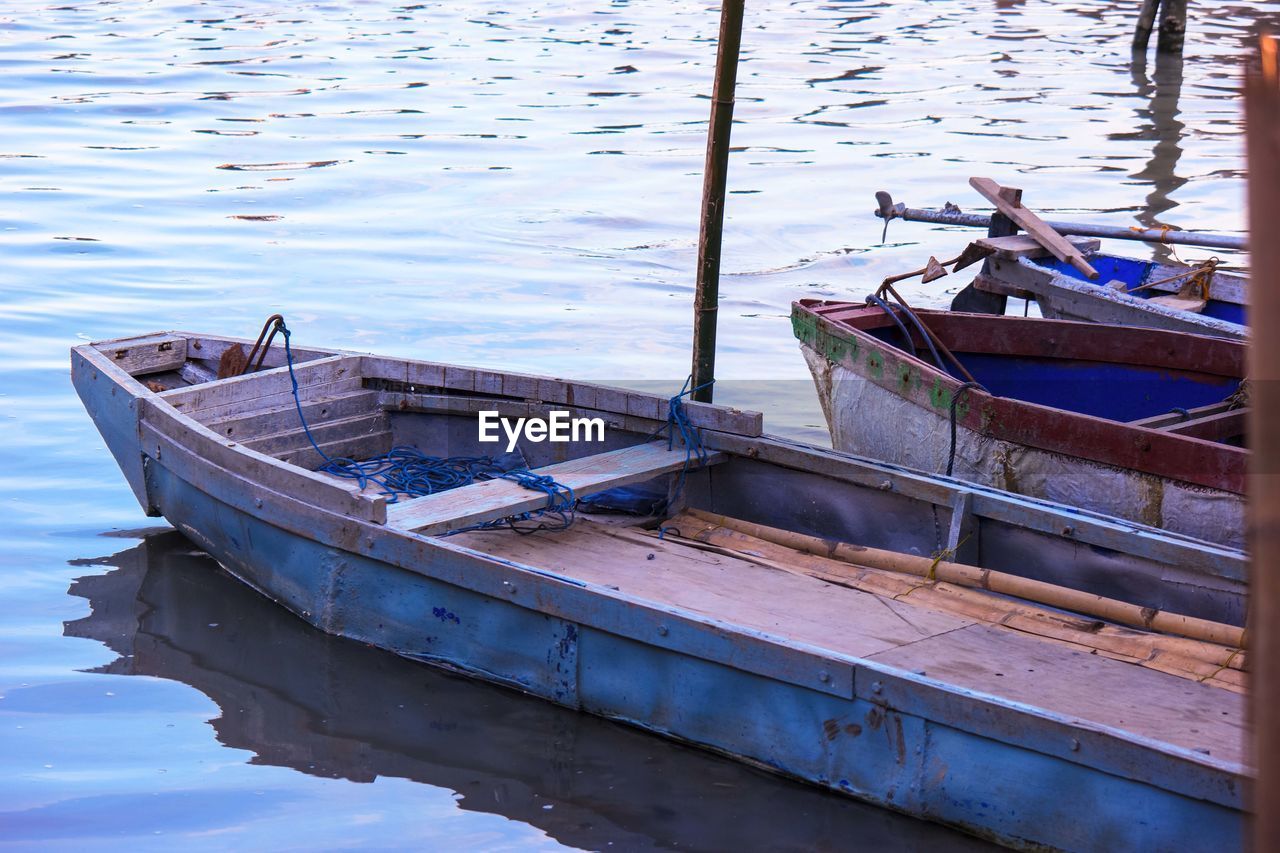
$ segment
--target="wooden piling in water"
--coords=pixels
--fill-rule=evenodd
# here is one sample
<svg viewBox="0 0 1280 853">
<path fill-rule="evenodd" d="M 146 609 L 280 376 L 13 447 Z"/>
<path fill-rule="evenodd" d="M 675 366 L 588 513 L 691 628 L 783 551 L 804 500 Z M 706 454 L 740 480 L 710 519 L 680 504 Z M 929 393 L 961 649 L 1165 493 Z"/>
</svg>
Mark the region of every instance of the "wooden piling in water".
<svg viewBox="0 0 1280 853">
<path fill-rule="evenodd" d="M 1135 53 L 1144 53 L 1148 48 L 1150 36 L 1153 28 L 1160 3 L 1160 0 L 1143 0 L 1135 32 L 1132 48 Z"/>
<path fill-rule="evenodd" d="M 1161 0 L 1161 7 L 1159 19 L 1159 37 L 1157 47 L 1158 53 L 1175 54 L 1182 54 L 1185 38 L 1187 10 L 1187 0 Z"/>
<path fill-rule="evenodd" d="M 1145 54 L 1148 47 L 1151 33 L 1158 20 L 1159 34 L 1157 49 L 1158 53 L 1181 54 L 1184 46 L 1187 14 L 1187 0 L 1143 0 L 1135 30 L 1132 48 L 1135 54 Z"/>
<path fill-rule="evenodd" d="M 1249 228 L 1253 253 L 1249 292 L 1253 333 L 1249 346 L 1251 466 L 1248 490 L 1251 562 L 1249 575 L 1251 640 L 1255 649 L 1250 688 L 1250 719 L 1252 734 L 1252 762 L 1257 772 L 1251 800 L 1253 850 L 1280 850 L 1280 680 L 1280 432 L 1280 338 L 1270 333 L 1280 324 L 1280 242 L 1272 238 L 1280 215 L 1280 75 L 1277 42 L 1270 34 L 1263 35 L 1245 84 Z"/>
<path fill-rule="evenodd" d="M 692 382 L 694 401 L 712 403 L 718 305 L 719 277 L 728 161 L 737 71 L 745 0 L 723 0 L 705 162 L 695 298 Z"/>
</svg>

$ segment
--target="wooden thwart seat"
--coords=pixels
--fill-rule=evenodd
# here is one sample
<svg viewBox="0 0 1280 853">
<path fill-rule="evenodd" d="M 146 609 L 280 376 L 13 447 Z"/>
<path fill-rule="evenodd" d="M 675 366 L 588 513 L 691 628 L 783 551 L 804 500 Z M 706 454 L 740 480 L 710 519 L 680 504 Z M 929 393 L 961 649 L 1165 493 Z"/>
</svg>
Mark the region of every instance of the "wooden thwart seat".
<svg viewBox="0 0 1280 853">
<path fill-rule="evenodd" d="M 425 535 L 437 535 L 463 527 L 537 509 L 546 505 L 547 496 L 505 479 L 480 482 L 445 492 L 398 502 L 388 507 L 387 525 L 401 529 L 415 531 Z M 534 473 L 551 477 L 580 497 L 610 488 L 643 481 L 680 470 L 685 464 L 687 454 L 683 448 L 668 449 L 665 442 L 652 442 L 572 460 L 536 469 Z M 716 464 L 724 458 L 722 454 L 710 453 L 706 464 Z"/>
<path fill-rule="evenodd" d="M 1233 408 L 1236 404 L 1230 400 L 1190 409 L 1185 412 L 1169 412 L 1129 422 L 1133 425 L 1214 441 L 1219 441 L 1243 435 L 1249 413 L 1248 407 Z"/>
</svg>

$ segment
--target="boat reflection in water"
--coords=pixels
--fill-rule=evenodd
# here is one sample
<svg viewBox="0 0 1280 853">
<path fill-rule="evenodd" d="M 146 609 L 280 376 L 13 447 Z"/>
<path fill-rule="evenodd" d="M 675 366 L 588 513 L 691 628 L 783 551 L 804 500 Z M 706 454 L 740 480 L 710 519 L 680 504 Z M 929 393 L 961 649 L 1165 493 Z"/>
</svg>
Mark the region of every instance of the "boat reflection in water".
<svg viewBox="0 0 1280 853">
<path fill-rule="evenodd" d="M 460 808 L 497 814 L 537 827 L 564 844 L 586 848 L 676 846 L 686 849 L 834 849 L 854 845 L 867 849 L 917 848 L 986 849 L 986 845 L 943 829 L 772 776 L 614 724 L 320 632 L 231 577 L 181 535 L 170 531 L 147 536 L 138 546 L 83 565 L 115 565 L 113 572 L 77 579 L 69 591 L 90 601 L 91 616 L 65 624 L 65 634 L 102 641 L 121 657 L 95 671 L 114 674 L 156 676 L 186 683 L 210 697 L 224 712 L 212 724 L 222 745 L 255 752 L 254 763 L 284 766 L 317 776 L 369 783 L 380 776 L 404 778 L 456 791 Z"/>
</svg>

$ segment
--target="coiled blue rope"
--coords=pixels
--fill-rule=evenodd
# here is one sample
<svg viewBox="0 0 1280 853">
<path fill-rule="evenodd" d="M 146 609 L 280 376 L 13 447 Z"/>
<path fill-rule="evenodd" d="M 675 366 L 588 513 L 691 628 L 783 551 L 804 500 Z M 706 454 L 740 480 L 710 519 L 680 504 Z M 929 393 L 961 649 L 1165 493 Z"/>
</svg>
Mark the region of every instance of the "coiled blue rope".
<svg viewBox="0 0 1280 853">
<path fill-rule="evenodd" d="M 322 450 L 311 431 L 302 407 L 291 347 L 291 332 L 281 319 L 278 324 L 283 339 L 293 398 L 301 426 L 311 446 L 325 462 L 317 470 L 333 476 L 356 481 L 362 489 L 376 485 L 389 502 L 439 493 L 484 480 L 507 479 L 533 491 L 543 492 L 547 498 L 546 505 L 533 510 L 449 531 L 446 536 L 465 532 L 507 529 L 523 534 L 567 529 L 574 523 L 577 499 L 573 490 L 549 476 L 537 474 L 525 467 L 505 467 L 491 456 L 438 457 L 426 455 L 415 447 L 397 446 L 387 453 L 361 461 L 343 457 L 331 457 Z M 682 386 L 681 391 L 669 399 L 667 423 L 654 436 L 667 432 L 668 449 L 673 449 L 677 436 L 685 447 L 685 460 L 673 494 L 676 498 L 682 493 L 688 471 L 696 458 L 699 464 L 705 464 L 708 455 L 699 432 L 689 420 L 683 399 L 712 384 L 715 380 L 690 388 L 690 376 Z"/>
<path fill-rule="evenodd" d="M 322 450 L 311 431 L 302 408 L 290 343 L 291 333 L 282 320 L 278 323 L 283 337 L 292 393 L 301 426 L 312 447 L 325 462 L 316 470 L 337 477 L 356 481 L 362 489 L 376 485 L 389 502 L 397 502 L 401 497 L 414 498 L 439 493 L 484 480 L 507 479 L 531 490 L 546 493 L 548 503 L 543 507 L 510 516 L 449 531 L 446 535 L 479 530 L 509 529 L 519 533 L 530 533 L 540 530 L 564 530 L 571 526 L 575 517 L 576 498 L 572 489 L 559 483 L 549 476 L 536 474 L 526 468 L 505 468 L 492 456 L 440 457 L 430 456 L 413 447 L 397 446 L 387 453 L 361 461 L 343 457 L 331 457 Z"/>
</svg>

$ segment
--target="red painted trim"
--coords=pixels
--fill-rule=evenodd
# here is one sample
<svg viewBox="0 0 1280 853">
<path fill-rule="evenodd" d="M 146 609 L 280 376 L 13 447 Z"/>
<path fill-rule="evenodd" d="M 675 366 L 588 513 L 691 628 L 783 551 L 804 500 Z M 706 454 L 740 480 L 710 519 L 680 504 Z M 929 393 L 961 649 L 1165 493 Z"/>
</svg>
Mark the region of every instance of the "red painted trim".
<svg viewBox="0 0 1280 853">
<path fill-rule="evenodd" d="M 1111 362 L 1188 371 L 1210 375 L 1238 377 L 1244 375 L 1246 346 L 1242 341 L 1157 329 L 1111 326 L 1085 322 L 913 309 L 926 325 L 952 350 L 987 354 Z M 887 326 L 892 323 L 880 308 L 857 303 L 800 300 L 794 307 L 859 331 Z"/>
</svg>

